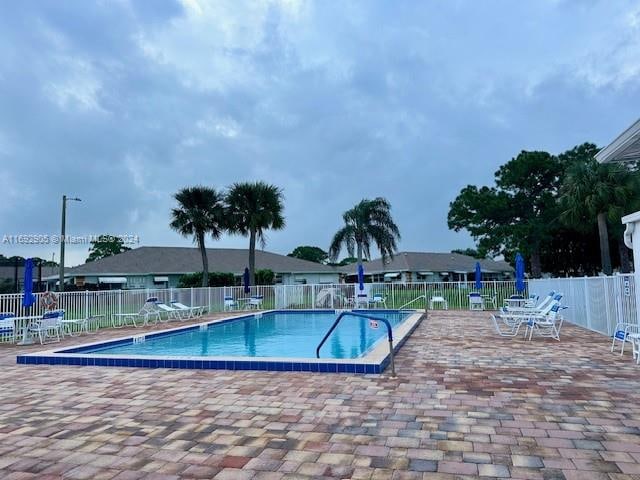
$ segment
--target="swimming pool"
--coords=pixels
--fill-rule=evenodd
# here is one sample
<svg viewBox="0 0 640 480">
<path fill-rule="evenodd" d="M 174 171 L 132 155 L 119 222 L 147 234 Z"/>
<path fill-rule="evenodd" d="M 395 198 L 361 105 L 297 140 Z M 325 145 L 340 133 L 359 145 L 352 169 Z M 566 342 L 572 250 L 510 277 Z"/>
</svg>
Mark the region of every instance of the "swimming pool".
<svg viewBox="0 0 640 480">
<path fill-rule="evenodd" d="M 348 372 L 361 373 L 381 373 L 389 360 L 386 328 L 383 323 L 349 315 L 342 319 L 319 352 L 321 357 L 316 359 L 316 348 L 341 311 L 325 310 L 307 311 L 275 311 L 239 316 L 103 342 L 94 343 L 75 347 L 19 356 L 18 363 L 123 366 L 161 368 L 231 369 Z M 377 310 L 354 312 L 388 320 L 392 327 L 396 347 L 400 346 L 415 327 L 421 316 L 414 311 Z"/>
</svg>

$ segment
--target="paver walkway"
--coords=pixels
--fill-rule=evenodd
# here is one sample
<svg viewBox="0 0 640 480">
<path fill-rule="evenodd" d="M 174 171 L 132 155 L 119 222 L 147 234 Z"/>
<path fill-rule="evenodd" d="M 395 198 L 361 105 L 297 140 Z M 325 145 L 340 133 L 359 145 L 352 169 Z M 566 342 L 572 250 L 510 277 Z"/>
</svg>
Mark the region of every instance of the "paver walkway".
<svg viewBox="0 0 640 480">
<path fill-rule="evenodd" d="M 622 358 L 609 352 L 608 338 L 571 326 L 564 326 L 562 341 L 505 339 L 493 335 L 487 313 L 441 312 L 429 314 L 397 357 L 398 377 L 286 372 L 245 372 L 16 365 L 12 361 L 18 347 L 0 346 L 0 479 L 214 479 L 346 478 L 369 479 L 450 479 L 482 476 L 533 479 L 640 479 L 640 370 L 627 355 Z M 119 330 L 79 339 L 83 341 L 123 334 Z"/>
</svg>

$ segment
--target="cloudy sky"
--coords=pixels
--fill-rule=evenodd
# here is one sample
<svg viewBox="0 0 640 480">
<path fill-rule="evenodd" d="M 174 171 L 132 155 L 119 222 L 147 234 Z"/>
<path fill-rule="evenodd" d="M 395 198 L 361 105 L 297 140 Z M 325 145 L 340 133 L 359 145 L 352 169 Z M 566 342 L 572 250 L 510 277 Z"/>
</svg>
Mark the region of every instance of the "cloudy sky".
<svg viewBox="0 0 640 480">
<path fill-rule="evenodd" d="M 300 243 L 327 247 L 333 232 L 341 225 L 341 213 L 364 197 L 385 196 L 390 200 L 403 236 L 401 250 L 445 251 L 473 245 L 468 235 L 447 231 L 448 203 L 468 183 L 491 183 L 495 169 L 523 149 L 541 149 L 556 153 L 588 140 L 603 146 L 638 117 L 640 101 L 640 3 L 636 0 L 598 0 L 298 1 L 294 0 L 218 1 L 4 1 L 0 18 L 0 235 L 36 234 L 51 235 L 59 232 L 61 194 L 80 196 L 83 203 L 69 205 L 68 234 L 81 235 L 105 233 L 138 235 L 143 245 L 192 245 L 167 227 L 173 192 L 186 185 L 204 184 L 222 188 L 236 181 L 263 180 L 282 186 L 286 197 L 287 229 L 269 234 L 267 249 L 285 254 Z M 51 257 L 58 247 L 0 244 L 0 254 Z M 86 256 L 86 246 L 68 248 L 68 265 L 81 263 Z M 208 246 L 245 247 L 246 238 L 226 237 Z"/>
</svg>

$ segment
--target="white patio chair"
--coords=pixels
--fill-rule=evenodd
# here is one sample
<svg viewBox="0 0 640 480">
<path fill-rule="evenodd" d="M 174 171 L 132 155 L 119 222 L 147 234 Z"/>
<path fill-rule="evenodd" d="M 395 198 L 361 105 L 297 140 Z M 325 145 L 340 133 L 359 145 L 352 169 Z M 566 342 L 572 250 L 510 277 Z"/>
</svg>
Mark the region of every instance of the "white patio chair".
<svg viewBox="0 0 640 480">
<path fill-rule="evenodd" d="M 369 307 L 370 302 L 372 298 L 369 290 L 370 285 L 366 284 L 363 284 L 363 289 L 360 289 L 360 284 L 354 284 L 354 290 L 353 305 L 355 309 L 361 308 L 365 309 Z"/>
<path fill-rule="evenodd" d="M 52 310 L 54 311 L 45 312 L 41 319 L 35 320 L 27 327 L 30 334 L 37 334 L 41 344 L 44 344 L 46 339 L 50 337 L 55 337 L 59 342 L 62 334 L 62 321 L 64 317 L 65 310 Z"/>
<path fill-rule="evenodd" d="M 167 316 L 167 320 L 182 320 L 188 318 L 187 314 L 184 310 L 177 308 L 172 307 L 164 303 L 159 302 L 155 304 L 159 310 L 160 314 L 165 313 Z"/>
<path fill-rule="evenodd" d="M 378 308 L 382 307 L 386 309 L 387 307 L 386 301 L 386 297 L 381 294 L 377 293 L 375 293 L 369 301 L 368 303 L 371 308 L 371 306 L 374 308 Z"/>
<path fill-rule="evenodd" d="M 225 296 L 224 299 L 224 309 L 225 311 L 229 311 L 238 309 L 238 304 L 236 300 L 233 297 L 229 296 Z"/>
<path fill-rule="evenodd" d="M 155 307 L 158 301 L 158 297 L 148 297 L 145 301 L 140 311 L 132 313 L 119 313 L 111 315 L 112 326 L 115 328 L 121 328 L 129 324 L 135 327 L 139 327 L 138 322 L 140 320 L 141 326 L 145 326 L 153 321 L 153 325 L 162 320 L 161 319 L 160 311 Z"/>
<path fill-rule="evenodd" d="M 612 341 L 611 352 L 614 352 L 615 348 L 615 344 L 618 339 L 622 344 L 620 353 L 621 357 L 624 353 L 625 345 L 626 342 L 632 342 L 630 335 L 640 334 L 640 325 L 636 323 L 620 322 L 616 325 Z"/>
<path fill-rule="evenodd" d="M 482 298 L 480 293 L 476 292 L 472 292 L 468 294 L 469 302 L 469 309 L 472 310 L 480 310 L 480 311 L 484 310 L 484 303 L 483 298 Z"/>
<path fill-rule="evenodd" d="M 15 319 L 16 315 L 11 312 L 2 312 L 0 315 L 0 342 L 7 342 L 15 343 L 16 338 L 15 323 L 14 317 Z"/>
<path fill-rule="evenodd" d="M 250 309 L 261 309 L 262 307 L 263 299 L 263 295 L 254 295 L 249 298 L 249 302 L 247 304 L 247 308 Z"/>
<path fill-rule="evenodd" d="M 172 301 L 170 306 L 177 309 L 181 310 L 186 316 L 186 318 L 193 318 L 198 317 L 204 314 L 205 308 L 204 306 L 188 306 L 179 302 Z"/>
<path fill-rule="evenodd" d="M 490 304 L 492 310 L 496 310 L 498 309 L 497 304 L 497 295 L 493 294 L 495 295 L 483 294 L 485 295 L 481 295 L 481 296 L 483 300 L 485 309 L 489 309 L 488 308 Z"/>
</svg>

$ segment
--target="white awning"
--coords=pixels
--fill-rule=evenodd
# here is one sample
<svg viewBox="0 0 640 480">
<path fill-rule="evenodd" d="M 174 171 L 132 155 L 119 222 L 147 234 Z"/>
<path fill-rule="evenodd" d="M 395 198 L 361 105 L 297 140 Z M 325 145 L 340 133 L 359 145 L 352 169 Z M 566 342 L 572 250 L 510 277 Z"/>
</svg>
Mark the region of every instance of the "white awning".
<svg viewBox="0 0 640 480">
<path fill-rule="evenodd" d="M 449 272 L 440 272 L 440 275 L 444 275 L 445 276 L 449 275 Z"/>
<path fill-rule="evenodd" d="M 421 275 L 426 276 L 430 275 L 434 275 L 434 272 L 428 271 L 420 271 L 422 272 L 417 272 Z"/>
<path fill-rule="evenodd" d="M 400 275 L 399 271 L 394 273 L 388 273 L 384 274 L 384 278 L 398 278 Z"/>
<path fill-rule="evenodd" d="M 154 282 L 157 283 L 169 282 L 169 277 L 167 276 L 155 276 L 154 278 Z"/>
<path fill-rule="evenodd" d="M 615 162 L 634 161 L 640 160 L 640 120 L 638 120 L 626 130 L 619 135 L 613 142 L 598 152 L 595 156 L 596 160 L 601 163 Z"/>
<path fill-rule="evenodd" d="M 125 277 L 99 277 L 99 283 L 108 284 L 126 284 L 127 282 L 127 278 Z"/>
</svg>

